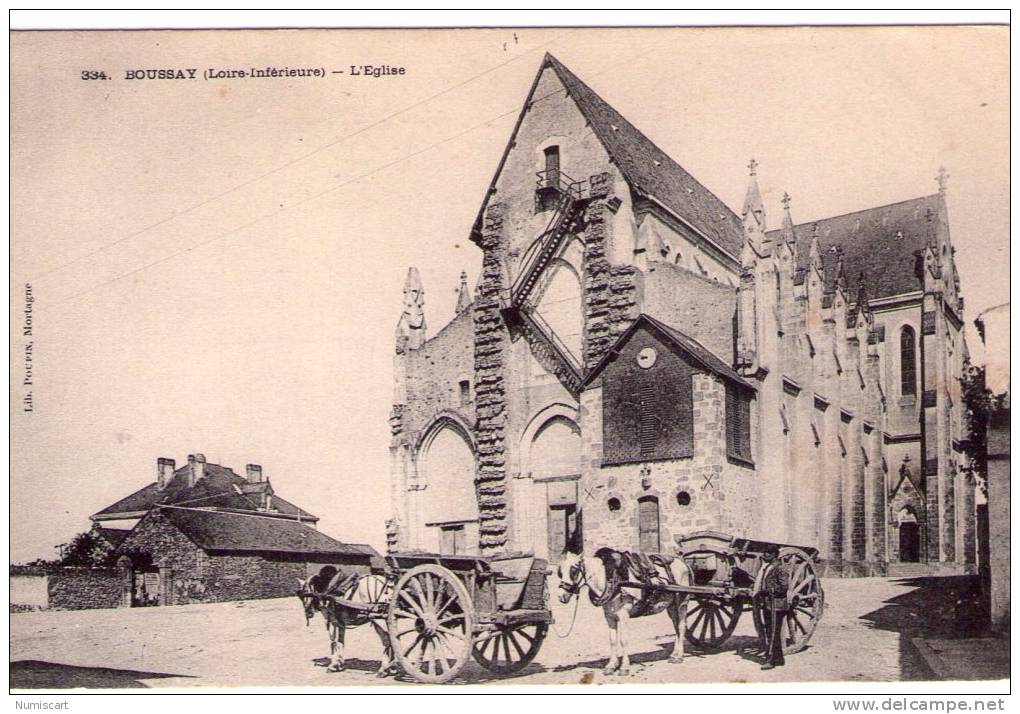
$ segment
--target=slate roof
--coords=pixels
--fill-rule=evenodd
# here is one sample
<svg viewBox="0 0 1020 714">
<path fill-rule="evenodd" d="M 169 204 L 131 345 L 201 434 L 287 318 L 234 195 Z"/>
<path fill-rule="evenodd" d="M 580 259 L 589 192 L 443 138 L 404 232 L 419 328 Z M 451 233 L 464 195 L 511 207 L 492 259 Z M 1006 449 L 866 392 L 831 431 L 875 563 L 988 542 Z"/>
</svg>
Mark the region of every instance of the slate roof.
<svg viewBox="0 0 1020 714">
<path fill-rule="evenodd" d="M 241 514 L 210 510 L 173 507 L 162 507 L 158 511 L 202 550 L 221 552 L 246 552 L 287 553 L 305 555 L 361 556 L 378 558 L 379 554 L 371 546 L 346 544 L 325 535 L 303 522 L 254 514 Z"/>
<path fill-rule="evenodd" d="M 939 224 L 937 219 L 930 224 L 927 219 L 929 209 L 937 217 L 943 209 L 941 194 L 935 194 L 877 207 L 795 226 L 799 268 L 807 268 L 813 227 L 818 224 L 820 249 L 826 273 L 826 291 L 835 290 L 837 254 L 831 249 L 837 246 L 842 247 L 845 272 L 851 299 L 856 295 L 859 275 L 863 272 L 867 294 L 870 300 L 917 291 L 924 287 L 915 272 L 915 252 L 925 249 L 929 230 L 935 230 Z M 770 240 L 777 241 L 781 232 L 777 229 L 767 233 Z"/>
<path fill-rule="evenodd" d="M 582 386 L 586 386 L 591 383 L 619 351 L 620 347 L 626 342 L 641 325 L 647 325 L 651 327 L 708 371 L 713 373 L 740 387 L 755 391 L 755 387 L 738 374 L 733 368 L 696 340 L 648 315 L 642 313 L 620 337 L 606 355 L 588 374 Z"/>
<path fill-rule="evenodd" d="M 154 482 L 97 512 L 92 517 L 97 519 L 112 518 L 119 514 L 145 512 L 156 505 L 183 505 L 227 508 L 237 510 L 254 511 L 258 509 L 260 499 L 257 495 L 262 488 L 270 488 L 268 482 L 263 485 L 250 484 L 247 479 L 233 472 L 230 468 L 206 462 L 203 476 L 191 488 L 187 486 L 192 467 L 189 463 L 176 470 L 173 477 L 163 490 Z M 279 514 L 316 522 L 319 518 L 274 494 L 272 500 L 273 507 Z"/>
<path fill-rule="evenodd" d="M 115 547 L 119 546 L 120 544 L 130 532 L 130 529 L 122 529 L 98 527 L 97 530 L 99 536 Z"/>
<path fill-rule="evenodd" d="M 540 76 L 546 67 L 551 67 L 557 75 L 605 148 L 633 189 L 639 193 L 652 196 L 732 256 L 739 259 L 743 238 L 740 218 L 720 199 L 699 182 L 551 54 L 546 54 L 525 103 L 525 109 L 531 101 Z M 487 195 L 491 194 L 525 113 L 522 109 Z M 475 223 L 475 229 L 480 228 L 484 202 Z"/>
<path fill-rule="evenodd" d="M 742 247 L 742 227 L 740 218 L 724 203 L 704 186 L 552 55 L 546 55 L 546 63 L 552 67 L 629 183 L 641 193 L 652 195 L 731 255 L 738 258 Z"/>
</svg>

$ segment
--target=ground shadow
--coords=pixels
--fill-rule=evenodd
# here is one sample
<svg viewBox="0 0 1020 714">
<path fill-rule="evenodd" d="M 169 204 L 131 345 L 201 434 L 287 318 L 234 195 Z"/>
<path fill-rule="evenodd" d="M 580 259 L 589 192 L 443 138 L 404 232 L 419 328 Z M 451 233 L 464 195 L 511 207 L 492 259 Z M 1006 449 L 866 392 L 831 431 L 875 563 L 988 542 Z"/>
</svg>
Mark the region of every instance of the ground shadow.
<svg viewBox="0 0 1020 714">
<path fill-rule="evenodd" d="M 75 666 L 58 663 L 33 660 L 22 660 L 10 662 L 10 689 L 59 689 L 82 688 L 145 688 L 149 686 L 140 680 L 178 677 L 193 678 L 189 675 L 148 672 L 100 667 Z"/>
<path fill-rule="evenodd" d="M 912 638 L 962 639 L 980 637 L 986 633 L 987 613 L 981 593 L 978 577 L 973 575 L 957 576 L 927 576 L 899 579 L 892 582 L 909 589 L 883 602 L 883 607 L 861 616 L 869 627 L 899 633 L 899 662 L 901 679 L 913 681 L 935 679 L 935 675 L 925 663 L 912 642 Z"/>
</svg>

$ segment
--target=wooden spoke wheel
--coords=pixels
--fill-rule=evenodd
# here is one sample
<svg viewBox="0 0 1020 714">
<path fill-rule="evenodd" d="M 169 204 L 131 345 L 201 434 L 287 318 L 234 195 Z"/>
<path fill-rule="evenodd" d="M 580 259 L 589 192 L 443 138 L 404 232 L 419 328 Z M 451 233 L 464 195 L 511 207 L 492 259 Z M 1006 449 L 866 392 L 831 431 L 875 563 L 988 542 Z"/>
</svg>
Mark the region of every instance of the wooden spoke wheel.
<svg viewBox="0 0 1020 714">
<path fill-rule="evenodd" d="M 548 625 L 544 623 L 518 623 L 520 624 L 499 626 L 493 633 L 483 633 L 478 635 L 473 651 L 474 660 L 488 670 L 503 675 L 515 673 L 527 666 L 537 654 L 548 631 Z"/>
<path fill-rule="evenodd" d="M 784 654 L 792 654 L 803 650 L 807 645 L 822 615 L 824 604 L 824 593 L 811 558 L 802 550 L 790 547 L 781 549 L 777 560 L 760 570 L 755 586 L 755 594 L 759 593 L 766 573 L 780 563 L 784 564 L 790 574 L 787 600 L 789 606 L 783 625 L 782 640 Z M 753 610 L 755 627 L 759 637 L 764 637 L 764 621 L 769 615 L 767 608 L 757 602 L 757 597 Z"/>
<path fill-rule="evenodd" d="M 718 649 L 729 639 L 736 627 L 743 609 L 743 600 L 723 601 L 708 597 L 694 596 L 688 604 L 685 635 L 688 642 L 701 649 Z"/>
<path fill-rule="evenodd" d="M 371 574 L 362 577 L 352 584 L 343 595 L 344 599 L 354 602 L 363 603 L 367 605 L 376 605 L 384 602 L 387 597 L 387 580 L 382 575 Z"/>
<path fill-rule="evenodd" d="M 412 568 L 399 578 L 390 599 L 387 625 L 394 656 L 405 673 L 417 681 L 425 683 L 446 683 L 458 674 L 472 653 L 474 616 L 469 594 L 459 579 L 447 569 L 434 564 L 424 564 Z"/>
</svg>

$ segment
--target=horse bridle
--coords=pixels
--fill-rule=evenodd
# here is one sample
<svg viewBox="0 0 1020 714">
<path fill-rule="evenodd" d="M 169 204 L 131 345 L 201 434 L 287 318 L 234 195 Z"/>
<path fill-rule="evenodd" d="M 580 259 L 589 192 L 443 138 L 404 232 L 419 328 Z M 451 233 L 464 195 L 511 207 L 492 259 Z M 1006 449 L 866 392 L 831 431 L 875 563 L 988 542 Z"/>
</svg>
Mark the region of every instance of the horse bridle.
<svg viewBox="0 0 1020 714">
<path fill-rule="evenodd" d="M 584 566 L 583 558 L 579 558 L 576 564 L 571 566 L 568 573 L 569 578 L 569 582 L 560 577 L 559 587 L 572 596 L 577 595 L 583 587 L 588 586 L 587 572 Z M 575 581 L 575 573 L 579 573 L 581 577 Z"/>
</svg>

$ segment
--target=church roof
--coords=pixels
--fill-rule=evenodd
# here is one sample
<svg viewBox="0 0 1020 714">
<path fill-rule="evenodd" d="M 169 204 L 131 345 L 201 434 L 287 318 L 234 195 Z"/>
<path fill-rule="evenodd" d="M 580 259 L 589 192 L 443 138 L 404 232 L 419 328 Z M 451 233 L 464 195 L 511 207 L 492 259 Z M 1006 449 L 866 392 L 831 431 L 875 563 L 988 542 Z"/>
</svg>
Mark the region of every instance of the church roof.
<svg viewBox="0 0 1020 714">
<path fill-rule="evenodd" d="M 260 498 L 253 499 L 254 494 L 271 488 L 267 482 L 263 485 L 253 484 L 227 467 L 211 463 L 204 463 L 204 476 L 190 485 L 192 465 L 188 464 L 176 470 L 170 480 L 161 491 L 158 482 L 151 483 L 94 514 L 92 518 L 98 520 L 107 520 L 136 517 L 157 505 L 190 505 L 248 511 L 258 511 Z M 317 521 L 318 517 L 273 494 L 272 504 L 278 515 L 309 521 Z"/>
<path fill-rule="evenodd" d="M 379 555 L 371 546 L 346 544 L 338 541 L 301 522 L 276 518 L 255 514 L 242 514 L 191 508 L 163 507 L 159 512 L 202 550 L 224 552 L 260 552 L 375 557 Z"/>
<path fill-rule="evenodd" d="M 826 291 L 834 290 L 837 270 L 837 248 L 842 249 L 844 270 L 851 287 L 856 287 L 858 276 L 863 273 L 866 292 L 870 300 L 922 290 L 922 283 L 915 270 L 915 254 L 926 246 L 929 229 L 938 226 L 938 219 L 929 224 L 927 215 L 930 210 L 937 218 L 942 208 L 942 195 L 934 194 L 794 226 L 799 268 L 808 267 L 813 225 L 818 225 L 820 251 L 826 274 Z M 768 238 L 775 243 L 780 238 L 780 229 L 768 231 Z"/>
<path fill-rule="evenodd" d="M 620 347 L 643 325 L 650 327 L 705 369 L 736 385 L 753 391 L 755 387 L 745 380 L 729 365 L 696 340 L 648 315 L 642 313 L 618 339 L 614 345 L 585 378 L 582 388 L 588 385 L 595 379 L 620 351 Z"/>
<path fill-rule="evenodd" d="M 742 245 L 741 219 L 720 199 L 699 182 L 551 54 L 546 55 L 524 106 L 529 104 L 543 70 L 547 67 L 552 68 L 633 190 L 656 199 L 731 256 L 739 258 Z M 488 196 L 495 185 L 524 115 L 522 111 L 492 182 Z M 476 229 L 480 226 L 484 203 L 476 223 Z"/>
</svg>

